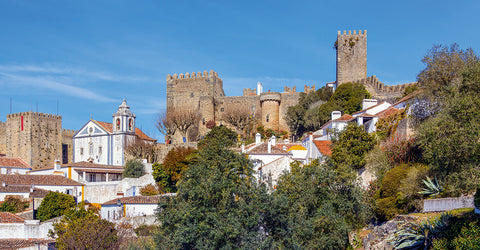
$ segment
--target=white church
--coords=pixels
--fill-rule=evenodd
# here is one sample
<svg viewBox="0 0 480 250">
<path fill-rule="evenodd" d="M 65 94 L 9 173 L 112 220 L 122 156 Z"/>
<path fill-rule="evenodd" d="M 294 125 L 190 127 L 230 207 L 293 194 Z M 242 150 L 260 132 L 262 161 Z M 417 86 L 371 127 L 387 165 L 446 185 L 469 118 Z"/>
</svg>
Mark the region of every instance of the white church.
<svg viewBox="0 0 480 250">
<path fill-rule="evenodd" d="M 155 143 L 156 141 L 145 134 L 139 129 L 135 127 L 135 116 L 132 112 L 124 99 L 117 112 L 113 114 L 113 122 L 110 123 L 98 121 L 91 119 L 79 130 L 73 135 L 73 162 L 90 162 L 98 164 L 123 166 L 125 163 L 125 153 L 124 155 L 125 146 L 137 140 L 142 140 L 148 143 Z"/>
</svg>

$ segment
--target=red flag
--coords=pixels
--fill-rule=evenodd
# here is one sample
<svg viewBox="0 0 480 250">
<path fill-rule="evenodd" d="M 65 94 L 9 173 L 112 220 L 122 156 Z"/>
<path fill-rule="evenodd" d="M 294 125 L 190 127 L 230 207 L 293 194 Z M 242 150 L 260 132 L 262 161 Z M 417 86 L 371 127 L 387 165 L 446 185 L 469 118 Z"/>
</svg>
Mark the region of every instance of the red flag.
<svg viewBox="0 0 480 250">
<path fill-rule="evenodd" d="M 24 129 L 24 120 L 22 115 L 21 117 L 21 131 L 25 130 Z"/>
</svg>

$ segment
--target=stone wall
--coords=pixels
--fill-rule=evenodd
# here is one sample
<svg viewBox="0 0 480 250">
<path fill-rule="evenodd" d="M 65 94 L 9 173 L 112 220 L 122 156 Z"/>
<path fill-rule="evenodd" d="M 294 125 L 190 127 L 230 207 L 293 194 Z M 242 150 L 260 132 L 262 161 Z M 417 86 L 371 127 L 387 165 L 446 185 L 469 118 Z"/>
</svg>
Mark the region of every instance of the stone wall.
<svg viewBox="0 0 480 250">
<path fill-rule="evenodd" d="M 337 53 L 336 68 L 336 74 L 337 86 L 347 82 L 350 82 L 359 79 L 367 78 L 367 34 L 366 30 L 362 32 L 354 30 L 352 35 L 352 31 L 343 31 L 343 35 L 339 30 L 337 36 L 337 40 L 335 44 Z"/>
<path fill-rule="evenodd" d="M 30 165 L 34 169 L 47 167 L 53 165 L 54 159 L 61 159 L 62 155 L 61 141 L 62 143 L 61 116 L 34 112 L 25 112 L 7 115 L 6 142 L 7 148 L 6 153 L 7 157 L 20 157 Z"/>
<path fill-rule="evenodd" d="M 78 131 L 72 130 L 63 129 L 62 132 L 62 163 L 72 163 L 73 161 L 73 135 Z M 65 146 L 67 150 L 66 154 L 64 154 L 63 149 Z M 63 161 L 63 159 L 66 159 L 66 162 Z"/>
<path fill-rule="evenodd" d="M 425 199 L 424 201 L 423 208 L 423 212 L 439 212 L 462 208 L 473 208 L 474 206 L 474 197 L 457 197 L 453 198 L 449 198 L 431 199 Z"/>
<path fill-rule="evenodd" d="M 0 121 L 0 155 L 2 154 L 6 154 L 6 123 Z"/>
<path fill-rule="evenodd" d="M 372 98 L 387 101 L 393 102 L 402 97 L 404 92 L 406 88 L 417 84 L 416 82 L 397 85 L 386 85 L 378 80 L 378 78 L 374 75 L 369 77 L 352 81 L 354 83 L 360 83 L 365 86 L 367 90 L 372 96 Z"/>
</svg>

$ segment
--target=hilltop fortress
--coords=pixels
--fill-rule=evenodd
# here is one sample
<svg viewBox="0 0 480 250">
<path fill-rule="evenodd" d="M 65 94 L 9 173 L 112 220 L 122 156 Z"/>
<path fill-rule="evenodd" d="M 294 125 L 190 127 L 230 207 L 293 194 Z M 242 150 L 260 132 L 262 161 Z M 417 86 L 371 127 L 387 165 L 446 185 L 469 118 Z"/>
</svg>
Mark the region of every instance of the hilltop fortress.
<svg viewBox="0 0 480 250">
<path fill-rule="evenodd" d="M 167 114 L 173 111 L 192 110 L 199 113 L 200 119 L 197 125 L 192 127 L 189 133 L 190 141 L 194 140 L 199 135 L 205 135 L 208 131 L 207 124 L 229 125 L 224 118 L 224 112 L 232 112 L 247 108 L 248 117 L 253 119 L 254 126 L 263 125 L 265 129 L 289 131 L 285 118 L 288 107 L 297 104 L 301 92 L 296 92 L 296 87 L 289 87 L 285 86 L 283 92 L 264 92 L 261 83 L 257 83 L 257 89 L 247 88 L 243 90 L 243 96 L 226 97 L 223 88 L 223 80 L 212 69 L 210 72 L 186 73 L 176 74 L 167 76 Z M 411 83 L 393 86 L 386 85 L 378 80 L 376 76 L 367 77 L 367 35 L 366 31 L 348 31 L 338 32 L 335 47 L 337 52 L 336 61 L 336 82 L 327 84 L 327 86 L 335 87 L 348 82 L 359 83 L 364 85 L 373 98 L 381 100 L 393 100 L 401 97 L 406 87 L 416 83 Z M 178 130 L 172 138 L 174 143 L 184 141 Z M 303 92 L 315 91 L 315 85 L 310 87 L 305 85 Z"/>
</svg>

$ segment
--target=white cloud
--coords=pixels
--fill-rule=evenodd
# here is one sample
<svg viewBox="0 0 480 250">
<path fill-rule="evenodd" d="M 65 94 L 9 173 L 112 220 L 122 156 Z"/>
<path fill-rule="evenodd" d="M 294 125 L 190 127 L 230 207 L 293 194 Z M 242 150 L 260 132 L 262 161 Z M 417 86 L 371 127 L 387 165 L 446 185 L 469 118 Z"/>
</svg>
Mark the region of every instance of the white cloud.
<svg viewBox="0 0 480 250">
<path fill-rule="evenodd" d="M 118 100 L 97 93 L 88 89 L 82 88 L 67 84 L 58 80 L 61 80 L 47 76 L 26 76 L 11 74 L 0 73 L 4 77 L 0 78 L 0 83 L 9 86 L 19 85 L 22 86 L 26 86 L 32 89 L 45 89 L 50 90 L 72 96 L 104 102 L 114 102 Z"/>
</svg>

